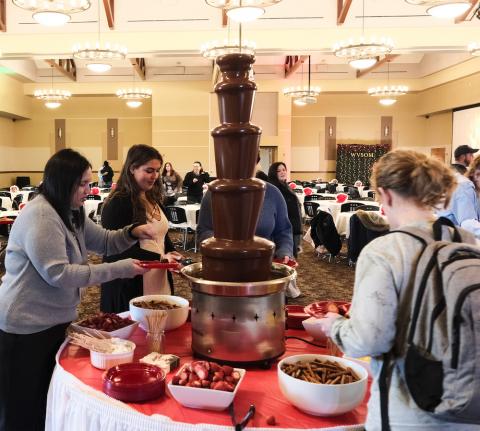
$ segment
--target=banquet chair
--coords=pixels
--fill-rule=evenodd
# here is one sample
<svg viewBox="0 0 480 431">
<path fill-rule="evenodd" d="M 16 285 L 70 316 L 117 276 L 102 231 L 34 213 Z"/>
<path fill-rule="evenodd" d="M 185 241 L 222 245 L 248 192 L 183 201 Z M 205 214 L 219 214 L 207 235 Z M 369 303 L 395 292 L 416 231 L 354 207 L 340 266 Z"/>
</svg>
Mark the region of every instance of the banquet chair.
<svg viewBox="0 0 480 431">
<path fill-rule="evenodd" d="M 342 203 L 340 211 L 343 212 L 349 212 L 356 211 L 358 207 L 365 205 L 359 202 L 347 202 L 343 204 Z"/>
<path fill-rule="evenodd" d="M 376 196 L 375 191 L 368 191 L 367 195 L 370 199 L 371 198 L 375 199 Z"/>
<path fill-rule="evenodd" d="M 371 211 L 380 211 L 380 207 L 373 205 L 362 205 L 358 207 L 357 206 L 356 210 Z"/>
<path fill-rule="evenodd" d="M 359 190 L 355 187 L 350 187 L 349 185 L 347 193 L 349 197 L 349 199 L 358 199 L 361 197 L 360 194 Z"/>
<path fill-rule="evenodd" d="M 101 196 L 99 195 L 88 194 L 86 199 L 89 200 L 101 200 Z"/>
<path fill-rule="evenodd" d="M 318 200 L 336 200 L 336 197 L 334 196 L 324 196 L 318 195 Z"/>
<path fill-rule="evenodd" d="M 312 218 L 316 216 L 318 209 L 320 205 L 318 203 L 310 201 L 305 201 L 304 203 L 304 207 L 305 213 L 308 218 Z"/>
<path fill-rule="evenodd" d="M 321 196 L 317 194 L 312 194 L 304 197 L 304 202 L 320 200 L 321 198 Z"/>
<path fill-rule="evenodd" d="M 12 202 L 12 209 L 18 211 L 23 199 L 23 195 L 19 194 L 20 195 L 16 195 Z"/>
<path fill-rule="evenodd" d="M 304 192 L 302 188 L 297 188 L 293 190 L 295 193 L 299 194 L 303 194 Z"/>
<path fill-rule="evenodd" d="M 167 213 L 167 218 L 169 222 L 169 227 L 172 229 L 179 230 L 183 232 L 183 240 L 182 242 L 183 246 L 183 250 L 186 250 L 187 244 L 188 233 L 193 231 L 189 228 L 185 209 L 175 206 L 168 206 L 165 208 Z"/>
<path fill-rule="evenodd" d="M 336 184 L 327 184 L 326 189 L 327 192 L 333 194 L 337 193 L 336 192 L 337 186 Z"/>
<path fill-rule="evenodd" d="M 6 197 L 10 199 L 11 201 L 12 199 L 12 197 L 10 192 L 8 191 L 0 191 L 0 197 Z"/>
<path fill-rule="evenodd" d="M 319 210 L 316 216 L 311 221 L 311 237 L 314 242 L 315 248 L 322 246 L 328 251 L 323 256 L 323 258 L 328 258 L 329 263 L 333 261 L 337 263 L 340 261 L 335 258 L 340 253 L 342 246 L 342 240 L 336 228 L 332 215 L 328 212 L 321 210 Z"/>
</svg>

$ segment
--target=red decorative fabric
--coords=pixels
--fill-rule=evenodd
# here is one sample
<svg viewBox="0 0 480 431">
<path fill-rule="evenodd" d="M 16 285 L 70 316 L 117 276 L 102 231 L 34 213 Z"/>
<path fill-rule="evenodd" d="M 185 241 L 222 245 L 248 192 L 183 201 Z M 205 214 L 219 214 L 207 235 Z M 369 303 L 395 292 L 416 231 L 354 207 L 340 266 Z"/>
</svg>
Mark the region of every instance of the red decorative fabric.
<svg viewBox="0 0 480 431">
<path fill-rule="evenodd" d="M 256 406 L 256 413 L 253 419 L 247 426 L 252 427 L 270 427 L 265 420 L 270 416 L 275 416 L 277 427 L 285 428 L 306 429 L 363 424 L 366 420 L 368 393 L 362 404 L 351 412 L 335 417 L 316 417 L 302 412 L 289 403 L 281 394 L 277 381 L 276 361 L 269 370 L 257 369 L 248 369 L 234 402 L 237 416 L 243 417 L 252 403 Z M 128 403 L 129 406 L 146 415 L 159 414 L 168 416 L 175 421 L 189 423 L 207 423 L 219 425 L 231 425 L 231 420 L 227 410 L 219 412 L 215 411 L 191 409 L 182 406 L 166 394 L 162 398 L 143 403 Z M 89 350 L 70 345 L 61 354 L 60 365 L 67 371 L 92 388 L 102 391 L 102 375 L 104 371 L 94 368 L 90 363 Z M 178 329 L 166 333 L 166 352 L 174 354 L 181 357 L 181 364 L 192 360 L 191 343 L 191 324 L 187 324 Z M 297 354 L 310 353 L 326 353 L 325 349 L 314 347 L 297 340 L 290 339 L 286 341 L 287 351 L 283 357 Z M 131 339 L 137 346 L 135 351 L 134 362 L 147 354 L 145 339 L 146 333 L 138 327 Z M 305 331 L 295 330 L 288 330 L 287 335 L 298 336 L 312 340 Z M 167 383 L 171 380 L 174 372 L 167 375 Z"/>
</svg>

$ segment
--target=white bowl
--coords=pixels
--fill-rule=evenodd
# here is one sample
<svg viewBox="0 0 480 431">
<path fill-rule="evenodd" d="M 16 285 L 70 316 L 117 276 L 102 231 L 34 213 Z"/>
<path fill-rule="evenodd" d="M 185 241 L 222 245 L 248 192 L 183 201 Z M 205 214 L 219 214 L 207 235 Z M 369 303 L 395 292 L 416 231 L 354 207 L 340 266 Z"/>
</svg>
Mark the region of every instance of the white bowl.
<svg viewBox="0 0 480 431">
<path fill-rule="evenodd" d="M 327 337 L 326 335 L 318 323 L 320 319 L 314 317 L 310 317 L 310 318 L 303 320 L 302 323 L 303 326 L 309 335 L 310 335 L 316 340 L 320 342 L 321 344 L 326 345 L 327 341 Z"/>
<path fill-rule="evenodd" d="M 91 364 L 95 367 L 101 369 L 108 369 L 114 366 L 124 363 L 128 363 L 133 361 L 134 351 L 136 346 L 133 342 L 126 340 L 119 339 L 115 339 L 114 342 L 117 345 L 124 347 L 129 350 L 127 352 L 111 353 L 103 353 L 90 350 L 90 356 Z"/>
<path fill-rule="evenodd" d="M 278 363 L 278 380 L 280 389 L 283 395 L 295 406 L 306 413 L 318 416 L 332 416 L 342 414 L 352 410 L 362 403 L 367 390 L 368 373 L 361 365 L 343 358 L 325 355 L 307 354 L 290 356 L 285 358 Z M 360 377 L 359 381 L 353 383 L 336 385 L 311 383 L 303 380 L 292 377 L 285 373 L 281 368 L 283 364 L 295 363 L 299 361 L 312 361 L 317 358 L 323 360 L 335 361 L 345 366 L 349 367 Z"/>
<path fill-rule="evenodd" d="M 219 411 L 224 410 L 233 402 L 239 387 L 243 380 L 246 370 L 236 368 L 233 370 L 239 372 L 240 378 L 233 392 L 224 391 L 204 388 L 198 388 L 185 386 L 175 385 L 168 383 L 167 387 L 172 397 L 178 402 L 184 406 L 192 408 L 214 410 Z"/>
<path fill-rule="evenodd" d="M 133 303 L 139 301 L 152 301 L 150 300 L 164 301 L 176 304 L 181 308 L 178 308 L 167 310 L 167 314 L 165 330 L 167 331 L 175 329 L 183 325 L 187 321 L 189 309 L 189 301 L 179 296 L 165 295 L 147 295 L 134 298 L 129 302 L 130 315 L 132 319 L 140 323 L 140 327 L 146 331 L 148 327 L 146 316 L 153 314 L 158 311 L 134 306 Z"/>
<path fill-rule="evenodd" d="M 136 322 L 136 321 L 129 325 L 113 331 L 108 331 L 98 330 L 86 327 L 79 325 L 80 322 L 72 323 L 71 327 L 79 332 L 84 332 L 93 336 L 98 337 L 98 333 L 102 334 L 106 338 L 114 338 L 128 339 L 132 334 L 139 324 L 140 323 Z M 125 317 L 124 315 L 120 317 Z"/>
</svg>

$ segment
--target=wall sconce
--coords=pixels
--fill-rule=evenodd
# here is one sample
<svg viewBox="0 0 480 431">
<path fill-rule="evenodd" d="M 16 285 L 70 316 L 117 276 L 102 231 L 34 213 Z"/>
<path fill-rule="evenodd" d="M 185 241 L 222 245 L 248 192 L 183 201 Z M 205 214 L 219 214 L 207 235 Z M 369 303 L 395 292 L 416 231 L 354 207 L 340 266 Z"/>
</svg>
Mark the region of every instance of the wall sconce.
<svg viewBox="0 0 480 431">
<path fill-rule="evenodd" d="M 384 132 L 384 136 L 387 137 L 389 136 L 390 130 L 389 126 L 387 125 L 385 125 Z"/>
<path fill-rule="evenodd" d="M 329 137 L 333 137 L 333 127 L 334 126 L 330 125 L 328 131 Z"/>
<path fill-rule="evenodd" d="M 59 139 L 63 138 L 62 137 L 62 129 L 61 127 L 57 129 L 57 134 Z"/>
<path fill-rule="evenodd" d="M 115 131 L 113 127 L 111 127 L 110 130 L 110 134 L 111 138 L 114 138 L 115 136 Z"/>
</svg>

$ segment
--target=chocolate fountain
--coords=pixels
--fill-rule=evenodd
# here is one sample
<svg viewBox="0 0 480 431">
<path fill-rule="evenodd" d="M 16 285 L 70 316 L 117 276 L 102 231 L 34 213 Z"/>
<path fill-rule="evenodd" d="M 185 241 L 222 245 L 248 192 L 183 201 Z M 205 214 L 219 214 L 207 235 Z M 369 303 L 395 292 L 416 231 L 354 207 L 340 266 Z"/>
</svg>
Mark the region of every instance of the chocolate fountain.
<svg viewBox="0 0 480 431">
<path fill-rule="evenodd" d="M 216 58 L 223 79 L 214 87 L 218 97 L 221 125 L 211 131 L 214 142 L 216 165 L 218 179 L 210 183 L 214 236 L 202 242 L 201 249 L 203 264 L 194 264 L 183 268 L 182 273 L 187 277 L 192 288 L 192 350 L 196 356 L 218 361 L 239 364 L 266 364 L 284 353 L 285 314 L 284 310 L 285 290 L 295 271 L 284 265 L 272 264 L 274 245 L 271 241 L 254 236 L 266 189 L 264 181 L 253 178 L 259 147 L 261 129 L 250 122 L 256 88 L 256 84 L 249 80 L 249 73 L 255 60 L 253 55 L 241 54 L 229 54 Z"/>
</svg>

